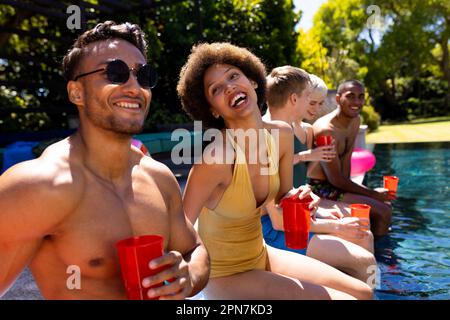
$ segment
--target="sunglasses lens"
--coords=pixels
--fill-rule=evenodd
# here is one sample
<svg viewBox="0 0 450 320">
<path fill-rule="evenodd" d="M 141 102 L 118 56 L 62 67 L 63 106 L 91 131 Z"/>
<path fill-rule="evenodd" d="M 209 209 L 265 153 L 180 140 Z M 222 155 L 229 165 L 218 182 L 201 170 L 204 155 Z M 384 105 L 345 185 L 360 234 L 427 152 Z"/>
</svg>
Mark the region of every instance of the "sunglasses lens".
<svg viewBox="0 0 450 320">
<path fill-rule="evenodd" d="M 130 75 L 129 69 L 127 65 L 124 61 L 120 60 L 114 60 L 110 62 L 109 62 L 106 69 L 107 76 L 109 81 L 116 84 L 122 84 L 127 82 L 129 78 L 129 73 Z"/>
<path fill-rule="evenodd" d="M 154 69 L 149 65 L 145 64 L 147 65 L 144 65 L 138 70 L 137 75 L 137 79 L 140 85 L 145 88 L 153 88 L 156 86 L 158 79 L 158 75 L 155 69 Z"/>
</svg>

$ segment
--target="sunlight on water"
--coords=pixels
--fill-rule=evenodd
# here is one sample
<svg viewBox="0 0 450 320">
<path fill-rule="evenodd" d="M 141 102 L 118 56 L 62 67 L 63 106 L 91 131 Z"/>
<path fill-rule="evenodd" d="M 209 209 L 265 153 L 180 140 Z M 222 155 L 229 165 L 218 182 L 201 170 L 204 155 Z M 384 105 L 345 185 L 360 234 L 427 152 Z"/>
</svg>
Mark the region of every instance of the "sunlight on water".
<svg viewBox="0 0 450 320">
<path fill-rule="evenodd" d="M 375 168 L 367 174 L 365 183 L 372 188 L 382 186 L 382 175 L 396 175 L 400 178 L 399 183 L 398 199 L 395 201 L 391 231 L 388 236 L 376 242 L 376 255 L 381 273 L 381 282 L 376 294 L 378 299 L 450 299 L 450 143 L 390 144 L 376 145 L 374 151 L 377 161 Z"/>
</svg>

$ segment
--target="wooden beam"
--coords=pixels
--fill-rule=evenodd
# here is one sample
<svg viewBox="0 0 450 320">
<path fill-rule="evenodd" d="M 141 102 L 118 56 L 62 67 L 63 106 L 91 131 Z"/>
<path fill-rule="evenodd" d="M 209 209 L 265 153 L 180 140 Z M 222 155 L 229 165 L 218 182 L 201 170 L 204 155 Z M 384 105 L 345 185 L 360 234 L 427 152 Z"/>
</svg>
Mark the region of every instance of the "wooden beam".
<svg viewBox="0 0 450 320">
<path fill-rule="evenodd" d="M 46 0 L 34 0 L 34 2 L 44 6 L 63 9 L 61 11 L 66 12 L 68 6 L 77 3 L 70 3 L 70 1 L 66 3 L 61 3 L 60 1 Z M 81 1 L 84 8 L 91 8 L 102 11 L 103 12 L 111 14 L 113 13 L 113 11 L 110 7 L 100 5 L 92 4 L 86 1 Z"/>
<path fill-rule="evenodd" d="M 66 12 L 68 5 L 65 4 L 57 1 L 49 0 L 34 0 L 33 2 L 40 5 L 47 7 L 53 8 L 57 9 L 56 8 L 62 9 L 63 12 Z"/>
<path fill-rule="evenodd" d="M 60 19 L 66 19 L 69 17 L 64 9 L 62 12 L 35 5 L 27 2 L 22 2 L 14 0 L 0 0 L 0 4 L 4 4 L 12 6 L 16 8 L 41 14 L 47 17 L 57 18 Z M 85 13 L 88 18 L 94 18 L 97 16 L 91 12 L 87 12 Z"/>
<path fill-rule="evenodd" d="M 89 8 L 93 8 L 102 12 L 103 13 L 113 14 L 115 11 L 115 10 L 107 6 L 101 5 L 92 4 L 86 1 L 82 1 L 84 6 L 84 7 Z"/>
<path fill-rule="evenodd" d="M 105 3 L 105 5 L 109 4 L 109 5 L 113 6 L 122 10 L 131 11 L 133 8 L 133 6 L 124 4 L 123 1 L 109 0 L 99 0 L 99 3 Z"/>
<path fill-rule="evenodd" d="M 0 4 L 4 4 L 12 6 L 19 9 L 31 11 L 42 14 L 49 17 L 61 18 L 62 19 L 67 19 L 67 15 L 64 11 L 64 13 L 58 12 L 29 3 L 22 2 L 13 0 L 0 0 Z"/>
</svg>

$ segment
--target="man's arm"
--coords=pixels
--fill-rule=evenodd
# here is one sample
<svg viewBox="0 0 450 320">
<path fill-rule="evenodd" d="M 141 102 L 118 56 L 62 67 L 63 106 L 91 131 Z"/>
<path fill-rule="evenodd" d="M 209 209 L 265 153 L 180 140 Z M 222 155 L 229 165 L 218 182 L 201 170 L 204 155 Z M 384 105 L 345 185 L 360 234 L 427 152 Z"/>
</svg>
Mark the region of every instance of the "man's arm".
<svg viewBox="0 0 450 320">
<path fill-rule="evenodd" d="M 278 166 L 280 182 L 280 187 L 274 201 L 275 204 L 279 204 L 282 198 L 292 190 L 293 186 L 293 167 L 294 145 L 294 134 L 290 126 L 285 123 L 281 121 L 272 121 L 270 124 L 273 130 L 279 130 L 279 139 L 278 144 L 275 148 L 278 152 L 278 159 L 274 159 L 275 161 L 279 160 Z"/>
<path fill-rule="evenodd" d="M 278 121 L 273 123 L 279 131 L 279 145 L 278 149 L 280 153 L 279 167 L 280 185 L 279 191 L 276 198 L 272 200 L 266 205 L 265 209 L 271 220 L 273 228 L 278 231 L 284 231 L 283 220 L 283 209 L 278 205 L 284 197 L 293 195 L 300 190 L 302 190 L 301 194 L 309 195 L 310 189 L 305 185 L 301 186 L 297 189 L 293 189 L 293 167 L 292 163 L 294 147 L 293 141 L 294 135 L 291 128 L 283 123 Z M 307 187 L 308 191 L 304 191 Z"/>
<path fill-rule="evenodd" d="M 346 192 L 364 195 L 382 201 L 386 201 L 388 200 L 385 195 L 361 185 L 354 183 L 350 178 L 350 174 L 351 156 L 353 149 L 353 145 L 355 141 L 357 132 L 354 129 L 350 143 L 352 147 L 348 148 L 346 152 L 342 157 L 342 161 L 343 165 L 341 167 L 341 162 L 338 155 L 329 162 L 320 162 L 323 171 L 329 183 L 330 183 L 337 188 Z M 315 128 L 315 135 L 326 134 L 330 134 L 329 129 L 319 129 Z M 339 145 L 340 141 L 336 141 L 336 150 L 339 150 Z"/>
<path fill-rule="evenodd" d="M 176 179 L 166 166 L 161 173 L 160 181 L 164 179 L 162 191 L 168 200 L 168 213 L 170 226 L 169 230 L 168 253 L 161 258 L 155 259 L 151 263 L 152 268 L 156 268 L 164 265 L 169 265 L 169 268 L 152 277 L 147 278 L 144 282 L 146 287 L 167 280 L 172 282 L 168 285 L 149 290 L 150 295 L 158 296 L 163 299 L 183 299 L 188 296 L 193 296 L 202 290 L 206 285 L 209 278 L 209 257 L 206 249 L 196 231 L 184 212 L 182 202 L 180 188 Z"/>
<path fill-rule="evenodd" d="M 279 153 L 279 163 L 278 165 L 280 181 L 280 187 L 276 198 L 267 203 L 265 209 L 271 220 L 272 225 L 275 230 L 284 231 L 283 222 L 283 216 L 282 209 L 277 205 L 280 201 L 293 187 L 293 176 L 294 142 L 294 134 L 291 128 L 280 121 L 272 121 L 270 123 L 274 130 L 278 130 L 279 136 L 277 149 Z"/>
<path fill-rule="evenodd" d="M 190 276 L 192 283 L 192 292 L 190 292 L 189 296 L 193 296 L 202 290 L 208 282 L 210 269 L 209 256 L 205 247 L 198 234 L 189 220 L 186 216 L 183 209 L 181 194 L 178 184 L 174 176 L 174 190 L 175 190 L 170 207 L 170 211 L 171 227 L 169 248 L 184 253 L 183 257 L 189 266 Z"/>
<path fill-rule="evenodd" d="M 30 262 L 40 246 L 45 235 L 51 233 L 52 229 L 62 218 L 64 213 L 71 209 L 67 193 L 56 186 L 52 180 L 46 178 L 47 170 L 41 160 L 33 160 L 18 164 L 10 169 L 0 176 L 0 297 L 6 292 L 23 270 Z"/>
<path fill-rule="evenodd" d="M 350 177 L 351 169 L 351 158 L 354 148 L 355 141 L 359 131 L 360 120 L 358 118 L 358 121 L 356 121 L 352 124 L 352 128 L 351 135 L 349 139 L 348 146 L 346 151 L 342 158 L 342 168 L 341 172 L 344 177 L 348 177 L 351 181 Z"/>
</svg>

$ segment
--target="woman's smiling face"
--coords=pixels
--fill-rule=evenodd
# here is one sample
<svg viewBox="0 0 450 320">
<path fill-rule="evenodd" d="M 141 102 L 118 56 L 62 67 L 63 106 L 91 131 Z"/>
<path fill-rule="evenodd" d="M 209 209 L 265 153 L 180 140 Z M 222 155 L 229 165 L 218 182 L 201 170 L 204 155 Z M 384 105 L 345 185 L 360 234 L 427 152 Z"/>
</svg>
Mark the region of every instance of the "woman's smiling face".
<svg viewBox="0 0 450 320">
<path fill-rule="evenodd" d="M 257 96 L 255 91 L 256 83 L 247 78 L 245 74 L 238 68 L 227 64 L 214 64 L 208 68 L 204 75 L 204 93 L 207 100 L 211 107 L 212 111 L 223 117 L 225 119 L 234 117 L 239 114 L 250 112 L 255 106 L 257 109 Z"/>
<path fill-rule="evenodd" d="M 319 108 L 324 104 L 326 97 L 326 95 L 322 92 L 313 89 L 309 96 L 307 105 L 304 116 L 304 119 L 311 120 L 313 120 L 316 116 Z"/>
</svg>

